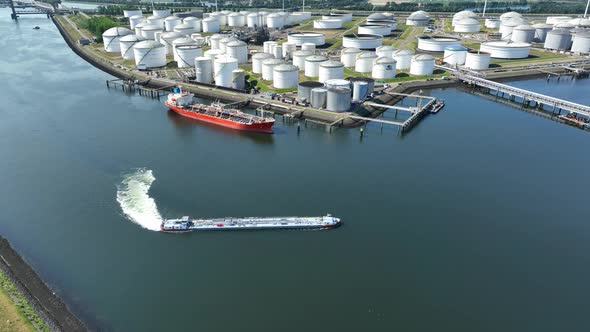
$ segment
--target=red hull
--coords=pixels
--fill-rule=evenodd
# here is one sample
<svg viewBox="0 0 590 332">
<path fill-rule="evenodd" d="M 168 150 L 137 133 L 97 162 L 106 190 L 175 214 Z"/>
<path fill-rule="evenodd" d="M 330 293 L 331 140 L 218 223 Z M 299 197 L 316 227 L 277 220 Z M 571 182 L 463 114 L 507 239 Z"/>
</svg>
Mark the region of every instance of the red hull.
<svg viewBox="0 0 590 332">
<path fill-rule="evenodd" d="M 237 130 L 254 132 L 265 133 L 272 133 L 272 127 L 275 122 L 254 123 L 250 124 L 246 124 L 233 121 L 212 116 L 206 114 L 202 114 L 189 111 L 185 109 L 172 105 L 167 102 L 164 102 L 166 106 L 176 113 L 183 116 L 194 119 L 214 124 L 233 129 Z"/>
</svg>

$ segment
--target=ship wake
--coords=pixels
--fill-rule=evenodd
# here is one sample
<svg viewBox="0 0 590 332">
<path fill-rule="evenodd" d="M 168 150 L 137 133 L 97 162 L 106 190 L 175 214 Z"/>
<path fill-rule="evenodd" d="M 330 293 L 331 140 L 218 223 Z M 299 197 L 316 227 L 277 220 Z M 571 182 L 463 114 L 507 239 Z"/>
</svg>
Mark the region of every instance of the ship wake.
<svg viewBox="0 0 590 332">
<path fill-rule="evenodd" d="M 142 168 L 124 175 L 122 182 L 117 187 L 117 201 L 120 205 L 123 212 L 128 219 L 144 228 L 154 231 L 159 231 L 163 220 L 158 210 L 155 200 L 148 193 L 151 186 L 155 179 L 151 170 Z"/>
</svg>

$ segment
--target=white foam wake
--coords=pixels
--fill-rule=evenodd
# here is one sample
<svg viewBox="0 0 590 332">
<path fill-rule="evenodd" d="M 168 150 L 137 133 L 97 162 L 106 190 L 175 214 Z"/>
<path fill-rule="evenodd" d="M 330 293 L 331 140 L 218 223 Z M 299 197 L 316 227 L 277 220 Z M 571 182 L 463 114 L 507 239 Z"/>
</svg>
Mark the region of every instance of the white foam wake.
<svg viewBox="0 0 590 332">
<path fill-rule="evenodd" d="M 154 199 L 149 196 L 148 192 L 152 184 L 155 180 L 151 170 L 143 169 L 138 169 L 131 173 L 125 175 L 123 180 L 117 188 L 117 200 L 127 218 L 136 223 L 144 228 L 155 231 L 159 231 L 162 218 L 158 210 Z"/>
</svg>

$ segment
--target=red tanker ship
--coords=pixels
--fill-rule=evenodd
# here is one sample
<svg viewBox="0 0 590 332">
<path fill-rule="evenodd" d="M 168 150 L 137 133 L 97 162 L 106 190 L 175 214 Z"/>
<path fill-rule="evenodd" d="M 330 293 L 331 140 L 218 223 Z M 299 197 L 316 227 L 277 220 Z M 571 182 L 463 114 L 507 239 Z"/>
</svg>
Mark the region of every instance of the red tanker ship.
<svg viewBox="0 0 590 332">
<path fill-rule="evenodd" d="M 275 120 L 272 118 L 266 118 L 242 112 L 236 109 L 226 109 L 223 104 L 218 103 L 214 103 L 210 105 L 202 104 L 193 102 L 193 94 L 181 91 L 181 88 L 174 88 L 174 92 L 169 94 L 167 99 L 164 104 L 178 114 L 190 118 L 234 129 L 238 130 L 265 133 L 272 133 L 272 127 Z"/>
</svg>

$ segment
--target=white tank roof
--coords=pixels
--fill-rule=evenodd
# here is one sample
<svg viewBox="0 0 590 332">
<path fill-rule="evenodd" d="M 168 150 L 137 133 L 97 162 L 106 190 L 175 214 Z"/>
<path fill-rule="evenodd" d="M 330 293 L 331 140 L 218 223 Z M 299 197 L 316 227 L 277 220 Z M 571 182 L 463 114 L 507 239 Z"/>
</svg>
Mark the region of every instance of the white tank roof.
<svg viewBox="0 0 590 332">
<path fill-rule="evenodd" d="M 180 21 L 181 19 L 179 17 L 175 16 L 171 15 L 173 16 L 169 16 L 165 18 L 165 21 Z"/>
<path fill-rule="evenodd" d="M 320 67 L 331 68 L 335 68 L 344 67 L 344 64 L 338 61 L 330 60 L 329 60 L 321 63 L 320 62 Z"/>
<path fill-rule="evenodd" d="M 590 26 L 590 19 L 582 18 L 577 18 L 569 21 L 567 22 L 570 24 L 577 26 Z"/>
<path fill-rule="evenodd" d="M 510 18 L 519 17 L 523 16 L 521 14 L 517 12 L 512 11 L 510 12 L 505 13 L 501 15 L 500 14 L 500 19 L 502 20 Z"/>
<path fill-rule="evenodd" d="M 346 48 L 342 49 L 341 54 L 358 53 L 362 52 L 361 51 L 361 50 L 357 48 L 349 47 L 350 48 Z"/>
<path fill-rule="evenodd" d="M 157 25 L 151 24 L 147 24 L 142 27 L 142 31 L 162 30 L 163 30 L 163 27 Z M 136 26 L 137 28 L 137 25 Z"/>
<path fill-rule="evenodd" d="M 274 67 L 273 68 L 274 71 L 285 72 L 293 72 L 293 71 L 297 72 L 299 71 L 299 67 L 296 66 L 291 64 L 280 64 Z"/>
<path fill-rule="evenodd" d="M 389 57 L 380 57 L 375 60 L 375 64 L 391 64 L 396 63 L 398 62 L 394 59 Z"/>
<path fill-rule="evenodd" d="M 311 62 L 319 62 L 328 61 L 329 59 L 328 57 L 320 55 L 312 55 L 308 57 L 304 60 Z"/>
<path fill-rule="evenodd" d="M 140 41 L 144 40 L 144 38 L 136 35 L 137 34 L 129 34 L 131 35 L 126 35 L 120 38 L 119 40 L 123 42 L 131 42 Z"/>
<path fill-rule="evenodd" d="M 226 47 L 241 47 L 246 46 L 248 45 L 244 42 L 239 40 L 231 40 L 233 41 L 229 41 L 226 45 Z"/>
<path fill-rule="evenodd" d="M 420 21 L 425 20 L 430 20 L 430 18 L 427 14 L 418 13 L 417 12 L 412 14 L 407 18 L 410 20 L 416 20 Z"/>
<path fill-rule="evenodd" d="M 164 45 L 154 40 L 146 40 L 139 42 L 136 44 L 134 46 L 135 49 L 150 49 L 161 48 L 165 47 Z"/>
<path fill-rule="evenodd" d="M 141 15 L 135 15 L 128 18 L 131 20 L 132 19 L 143 19 L 145 18 Z"/>
<path fill-rule="evenodd" d="M 511 48 L 517 48 L 528 47 L 532 46 L 528 43 L 521 42 L 503 41 L 489 41 L 487 42 L 483 42 L 482 45 L 486 44 L 485 45 L 494 47 Z"/>
<path fill-rule="evenodd" d="M 186 36 L 185 35 L 178 32 L 172 31 L 168 32 L 164 32 L 160 37 L 162 39 L 178 38 L 182 38 Z"/>
<path fill-rule="evenodd" d="M 184 23 L 177 25 L 173 28 L 176 29 L 194 29 L 194 26 L 190 24 Z"/>
<path fill-rule="evenodd" d="M 126 28 L 122 27 L 114 27 L 105 31 L 102 35 L 105 36 L 109 37 L 124 36 L 134 33 L 130 30 Z"/>
<path fill-rule="evenodd" d="M 433 61 L 434 59 L 434 57 L 428 54 L 416 54 L 418 55 L 414 55 L 412 59 L 415 61 Z"/>
<path fill-rule="evenodd" d="M 481 23 L 477 20 L 473 18 L 464 18 L 457 22 L 457 24 L 464 25 L 472 25 L 479 26 L 480 24 Z"/>
<path fill-rule="evenodd" d="M 524 24 L 525 25 L 519 25 L 515 27 L 514 26 L 514 30 L 522 30 L 527 31 L 525 30 L 531 31 L 529 30 L 534 30 L 536 29 L 532 26 Z"/>
<path fill-rule="evenodd" d="M 393 55 L 395 56 L 408 55 L 414 55 L 414 52 L 410 50 L 402 49 L 400 50 L 394 51 Z"/>
<path fill-rule="evenodd" d="M 174 45 L 180 45 L 191 44 L 196 45 L 196 43 L 192 38 L 186 37 L 182 37 L 184 38 L 179 38 L 174 40 L 172 43 Z"/>
<path fill-rule="evenodd" d="M 184 17 L 183 22 L 192 22 L 200 20 L 201 19 L 191 16 L 185 18 Z"/>
</svg>

